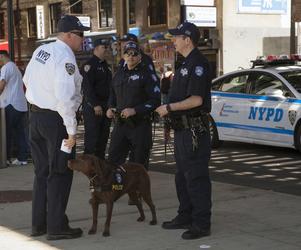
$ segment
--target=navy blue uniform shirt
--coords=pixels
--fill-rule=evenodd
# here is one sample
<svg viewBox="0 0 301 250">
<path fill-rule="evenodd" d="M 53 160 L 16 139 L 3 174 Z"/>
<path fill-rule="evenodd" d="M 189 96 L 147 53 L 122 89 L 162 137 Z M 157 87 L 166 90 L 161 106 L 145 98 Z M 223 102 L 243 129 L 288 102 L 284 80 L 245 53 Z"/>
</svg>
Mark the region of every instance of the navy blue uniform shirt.
<svg viewBox="0 0 301 250">
<path fill-rule="evenodd" d="M 171 86 L 169 93 L 169 103 L 179 102 L 184 100 L 191 96 L 201 96 L 203 100 L 203 104 L 201 106 L 188 110 L 180 111 L 176 111 L 172 113 L 179 114 L 188 114 L 188 113 L 201 110 L 202 111 L 208 113 L 211 111 L 211 79 L 212 81 L 210 67 L 208 60 L 201 54 L 197 48 L 194 48 L 190 53 L 185 59 L 181 66 L 176 70 Z"/>
<path fill-rule="evenodd" d="M 98 58 L 98 57 L 94 55 L 82 66 L 83 84 L 83 89 L 84 101 L 88 103 L 91 107 L 100 106 L 106 108 L 109 97 L 110 91 L 110 86 L 112 78 L 112 74 L 110 69 L 106 61 Z"/>
<path fill-rule="evenodd" d="M 122 67 L 120 67 L 113 78 L 112 83 L 112 88 L 109 103 L 109 107 L 118 109 L 116 111 L 121 111 L 126 108 L 134 108 L 137 114 L 137 115 L 141 115 L 150 114 L 154 110 L 160 105 L 160 91 L 159 82 L 155 74 L 153 73 L 141 62 L 133 70 L 129 70 L 126 64 Z"/>
</svg>

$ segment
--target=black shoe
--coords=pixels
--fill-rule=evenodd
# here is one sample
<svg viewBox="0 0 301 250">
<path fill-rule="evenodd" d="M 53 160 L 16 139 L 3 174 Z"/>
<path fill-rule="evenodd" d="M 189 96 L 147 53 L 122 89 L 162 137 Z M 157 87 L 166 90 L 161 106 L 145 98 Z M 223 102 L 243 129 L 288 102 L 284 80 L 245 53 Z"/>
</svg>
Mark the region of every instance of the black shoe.
<svg viewBox="0 0 301 250">
<path fill-rule="evenodd" d="M 46 234 L 47 230 L 45 229 L 38 230 L 36 229 L 32 229 L 32 232 L 30 236 L 32 237 L 36 237 L 41 236 L 45 234 Z"/>
<path fill-rule="evenodd" d="M 202 237 L 209 236 L 211 233 L 210 229 L 199 229 L 191 228 L 187 231 L 186 231 L 182 234 L 182 238 L 186 240 L 198 239 Z"/>
<path fill-rule="evenodd" d="M 190 223 L 186 222 L 180 222 L 175 218 L 170 221 L 166 221 L 162 223 L 162 228 L 165 229 L 169 230 L 172 229 L 188 229 L 191 225 Z"/>
<path fill-rule="evenodd" d="M 47 239 L 48 240 L 53 240 L 68 239 L 72 239 L 81 237 L 83 232 L 80 228 L 68 228 L 66 230 L 56 234 L 48 234 Z"/>
</svg>

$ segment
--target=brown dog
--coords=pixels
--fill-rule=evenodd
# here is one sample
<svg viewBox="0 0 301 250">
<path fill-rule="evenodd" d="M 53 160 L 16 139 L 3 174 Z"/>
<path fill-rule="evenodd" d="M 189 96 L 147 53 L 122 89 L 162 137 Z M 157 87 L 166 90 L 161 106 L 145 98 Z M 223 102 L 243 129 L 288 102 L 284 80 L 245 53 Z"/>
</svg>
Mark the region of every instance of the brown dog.
<svg viewBox="0 0 301 250">
<path fill-rule="evenodd" d="M 95 234 L 97 230 L 98 207 L 100 203 L 106 203 L 106 221 L 103 236 L 110 236 L 110 225 L 113 207 L 113 202 L 120 198 L 123 194 L 127 193 L 132 201 L 134 201 L 139 211 L 140 217 L 136 220 L 140 222 L 145 220 L 145 216 L 140 198 L 140 195 L 150 208 L 152 215 L 152 219 L 149 224 L 154 226 L 157 222 L 155 207 L 152 201 L 151 194 L 150 179 L 148 174 L 143 165 L 135 163 L 126 163 L 119 167 L 111 164 L 104 160 L 100 160 L 95 156 L 86 154 L 77 157 L 77 159 L 69 160 L 68 165 L 69 169 L 80 171 L 88 177 L 90 181 L 90 186 L 92 197 L 90 201 L 93 213 L 93 223 L 91 229 L 89 230 L 89 234 Z"/>
</svg>

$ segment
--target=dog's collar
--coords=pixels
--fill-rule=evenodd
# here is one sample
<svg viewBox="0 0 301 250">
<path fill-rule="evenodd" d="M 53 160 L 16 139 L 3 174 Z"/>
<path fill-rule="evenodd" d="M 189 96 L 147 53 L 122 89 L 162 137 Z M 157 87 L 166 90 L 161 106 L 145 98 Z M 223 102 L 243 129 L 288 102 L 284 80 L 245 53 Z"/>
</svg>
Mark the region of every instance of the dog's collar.
<svg viewBox="0 0 301 250">
<path fill-rule="evenodd" d="M 98 175 L 96 174 L 90 178 L 89 179 L 90 182 L 89 187 L 91 193 L 92 191 L 92 193 L 96 191 L 101 191 L 101 188 L 97 186 L 96 187 L 94 181 L 96 177 L 97 179 Z"/>
</svg>

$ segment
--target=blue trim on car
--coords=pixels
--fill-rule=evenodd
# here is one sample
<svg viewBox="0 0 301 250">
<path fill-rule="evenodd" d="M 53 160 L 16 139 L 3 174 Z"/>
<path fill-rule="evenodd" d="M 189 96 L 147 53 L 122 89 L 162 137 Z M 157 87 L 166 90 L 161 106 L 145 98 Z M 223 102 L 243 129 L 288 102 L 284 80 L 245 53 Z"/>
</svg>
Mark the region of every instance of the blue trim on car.
<svg viewBox="0 0 301 250">
<path fill-rule="evenodd" d="M 229 123 L 226 123 L 216 122 L 216 126 L 218 127 L 231 128 L 247 130 L 259 132 L 264 132 L 273 133 L 290 135 L 294 135 L 294 131 L 292 130 L 281 129 L 275 128 L 271 128 L 255 126 L 245 125 Z"/>
<path fill-rule="evenodd" d="M 246 94 L 232 93 L 228 93 L 216 91 L 212 91 L 212 97 L 217 96 L 234 98 L 249 99 L 261 100 L 266 101 L 280 101 L 284 99 L 276 97 L 270 96 L 262 96 Z M 301 100 L 300 99 L 288 98 L 284 101 L 290 103 L 301 104 Z"/>
</svg>

